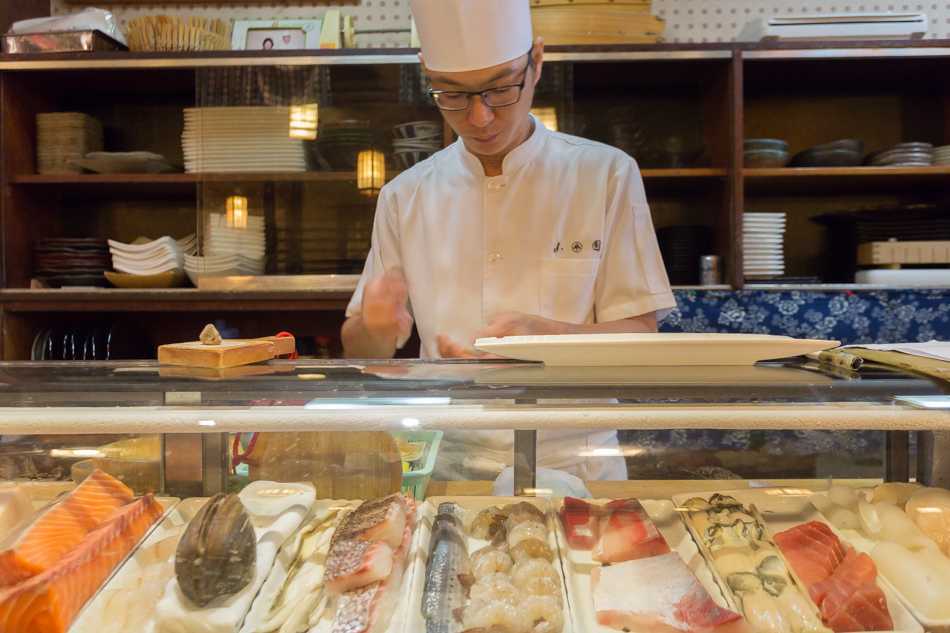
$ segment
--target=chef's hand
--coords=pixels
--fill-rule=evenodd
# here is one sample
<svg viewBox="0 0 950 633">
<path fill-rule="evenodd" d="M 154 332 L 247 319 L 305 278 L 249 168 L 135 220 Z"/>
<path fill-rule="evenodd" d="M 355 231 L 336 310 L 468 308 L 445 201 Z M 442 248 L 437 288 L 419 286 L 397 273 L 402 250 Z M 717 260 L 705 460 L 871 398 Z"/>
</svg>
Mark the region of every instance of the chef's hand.
<svg viewBox="0 0 950 633">
<path fill-rule="evenodd" d="M 539 316 L 512 311 L 502 314 L 492 319 L 486 327 L 475 334 L 475 339 L 482 338 L 513 336 L 542 335 L 564 334 L 568 324 Z"/>
<path fill-rule="evenodd" d="M 362 317 L 366 328 L 371 335 L 382 340 L 397 340 L 407 338 L 411 332 L 412 320 L 406 308 L 408 296 L 408 288 L 402 268 L 393 268 L 384 275 L 375 277 L 368 281 L 364 289 L 362 305 Z"/>
</svg>

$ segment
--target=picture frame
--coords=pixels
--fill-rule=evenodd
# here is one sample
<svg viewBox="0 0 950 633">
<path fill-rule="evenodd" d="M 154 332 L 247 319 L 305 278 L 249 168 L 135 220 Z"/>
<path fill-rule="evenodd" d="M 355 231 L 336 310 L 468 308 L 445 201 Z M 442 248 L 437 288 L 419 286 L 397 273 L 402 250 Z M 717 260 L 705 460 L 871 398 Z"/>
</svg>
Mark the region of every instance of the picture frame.
<svg viewBox="0 0 950 633">
<path fill-rule="evenodd" d="M 233 24 L 232 39 L 232 49 L 237 50 L 307 50 L 320 48 L 320 39 L 323 20 L 319 18 L 311 19 L 265 20 L 235 20 Z"/>
</svg>

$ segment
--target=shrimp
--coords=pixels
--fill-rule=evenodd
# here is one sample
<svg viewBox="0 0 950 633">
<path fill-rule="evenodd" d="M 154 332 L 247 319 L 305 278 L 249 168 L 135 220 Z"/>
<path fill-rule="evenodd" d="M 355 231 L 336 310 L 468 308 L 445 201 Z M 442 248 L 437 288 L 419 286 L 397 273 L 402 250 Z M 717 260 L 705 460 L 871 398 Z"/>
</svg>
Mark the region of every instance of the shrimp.
<svg viewBox="0 0 950 633">
<path fill-rule="evenodd" d="M 510 573 L 511 580 L 517 587 L 521 589 L 525 588 L 532 579 L 540 578 L 549 580 L 559 587 L 559 581 L 557 573 L 550 563 L 540 558 L 531 558 L 520 562 L 512 566 Z"/>
<path fill-rule="evenodd" d="M 533 595 L 524 599 L 520 604 L 521 609 L 526 613 L 533 626 L 532 633 L 558 633 L 562 630 L 564 623 L 562 603 L 559 598 L 548 595 L 543 596 Z"/>
<path fill-rule="evenodd" d="M 462 626 L 463 630 L 479 628 L 489 629 L 496 625 L 505 627 L 508 633 L 529 633 L 532 625 L 525 610 L 506 599 L 489 598 L 486 595 L 472 601 L 462 614 Z"/>
<path fill-rule="evenodd" d="M 554 579 L 549 576 L 538 576 L 528 580 L 520 589 L 528 595 L 551 595 L 560 598 L 561 594 L 559 584 L 556 579 Z"/>
<path fill-rule="evenodd" d="M 529 539 L 536 539 L 546 543 L 548 535 L 547 527 L 544 524 L 532 522 L 523 522 L 512 528 L 508 531 L 507 538 L 507 542 L 510 548 L 517 546 L 522 541 Z"/>
<path fill-rule="evenodd" d="M 506 599 L 514 603 L 520 600 L 522 592 L 512 584 L 505 573 L 498 572 L 484 576 L 475 583 L 470 589 L 469 597 L 473 600 L 483 596 Z"/>
<path fill-rule="evenodd" d="M 526 522 L 531 522 L 545 524 L 545 517 L 542 511 L 532 504 L 525 502 L 520 502 L 513 505 L 508 508 L 508 514 L 504 524 L 505 528 L 510 531 L 519 524 Z"/>
<path fill-rule="evenodd" d="M 512 569 L 513 562 L 509 555 L 492 546 L 486 546 L 470 555 L 471 574 L 478 580 L 484 576 L 497 572 L 502 572 L 506 573 Z"/>
<path fill-rule="evenodd" d="M 476 515 L 471 524 L 470 529 L 470 534 L 473 538 L 481 540 L 491 540 L 502 526 L 507 516 L 505 512 L 494 506 L 482 510 Z"/>
<path fill-rule="evenodd" d="M 553 553 L 550 547 L 546 542 L 533 538 L 530 538 L 519 541 L 515 546 L 511 547 L 509 554 L 515 563 L 525 559 L 534 558 L 541 558 L 551 562 L 553 559 Z"/>
</svg>

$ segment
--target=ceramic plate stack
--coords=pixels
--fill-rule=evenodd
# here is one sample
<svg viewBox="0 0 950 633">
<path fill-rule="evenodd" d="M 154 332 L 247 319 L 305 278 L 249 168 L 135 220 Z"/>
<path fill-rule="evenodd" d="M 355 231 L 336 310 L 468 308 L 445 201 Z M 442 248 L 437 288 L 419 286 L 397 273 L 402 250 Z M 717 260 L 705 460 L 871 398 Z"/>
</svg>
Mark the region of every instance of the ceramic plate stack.
<svg viewBox="0 0 950 633">
<path fill-rule="evenodd" d="M 225 214 L 208 214 L 203 241 L 203 256 L 186 256 L 185 261 L 185 272 L 197 287 L 199 277 L 236 276 L 257 276 L 264 274 L 265 252 L 265 233 L 263 216 L 248 216 L 247 228 L 228 228 Z"/>
<path fill-rule="evenodd" d="M 407 169 L 417 163 L 427 159 L 443 147 L 443 138 L 444 130 L 443 123 L 438 121 L 417 121 L 398 125 L 393 128 L 393 153 L 396 163 L 400 168 Z"/>
<path fill-rule="evenodd" d="M 111 264 L 106 241 L 93 238 L 52 238 L 41 240 L 34 248 L 34 262 L 36 279 L 49 287 L 76 286 L 106 286 L 107 282 L 103 273 Z"/>
<path fill-rule="evenodd" d="M 182 135 L 182 144 L 186 172 L 301 172 L 307 170 L 303 140 L 289 137 L 290 121 L 290 107 L 234 107 L 188 108 L 184 110 L 184 129 Z"/>
<path fill-rule="evenodd" d="M 193 234 L 179 241 L 167 235 L 152 241 L 136 240 L 132 245 L 112 240 L 108 242 L 112 258 L 113 268 L 122 273 L 145 276 L 184 270 L 184 254 L 194 252 L 197 244 L 196 236 Z"/>
<path fill-rule="evenodd" d="M 69 164 L 69 161 L 83 158 L 89 153 L 103 150 L 103 132 L 101 122 L 87 114 L 72 112 L 46 113 L 36 115 L 37 135 L 37 172 L 41 174 L 63 174 L 80 173 L 84 170 L 78 165 Z"/>
<path fill-rule="evenodd" d="M 950 145 L 939 146 L 933 149 L 933 166 L 939 166 L 950 165 Z"/>
<path fill-rule="evenodd" d="M 929 166 L 933 165 L 934 153 L 933 147 L 930 143 L 918 142 L 911 142 L 896 145 L 884 151 L 876 152 L 871 154 L 865 158 L 865 164 L 872 166 Z"/>
<path fill-rule="evenodd" d="M 663 227 L 657 230 L 657 238 L 669 280 L 672 285 L 698 285 L 700 280 L 700 257 L 711 253 L 711 236 L 709 227 L 697 225 L 671 226 Z"/>
<path fill-rule="evenodd" d="M 786 213 L 744 213 L 743 218 L 743 269 L 745 277 L 754 278 L 769 278 L 784 275 L 784 236 L 786 225 Z"/>
</svg>

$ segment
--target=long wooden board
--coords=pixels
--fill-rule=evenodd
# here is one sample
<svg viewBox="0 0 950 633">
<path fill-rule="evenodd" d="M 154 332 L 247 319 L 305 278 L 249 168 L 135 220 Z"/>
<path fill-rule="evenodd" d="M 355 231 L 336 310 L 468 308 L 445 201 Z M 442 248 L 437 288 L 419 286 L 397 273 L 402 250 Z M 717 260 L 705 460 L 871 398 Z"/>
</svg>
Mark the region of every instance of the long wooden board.
<svg viewBox="0 0 950 633">
<path fill-rule="evenodd" d="M 650 13 L 652 8 L 652 2 L 648 0 L 615 0 L 611 1 L 603 0 L 531 0 L 532 15 L 536 15 L 540 11 L 546 11 L 553 8 L 575 11 L 606 10 L 625 12 Z"/>
<path fill-rule="evenodd" d="M 571 9 L 550 8 L 532 11 L 533 35 L 543 37 L 546 44 L 555 45 L 629 43 L 654 43 L 662 41 L 661 34 L 666 23 L 656 15 L 618 11 L 579 11 Z"/>
</svg>

